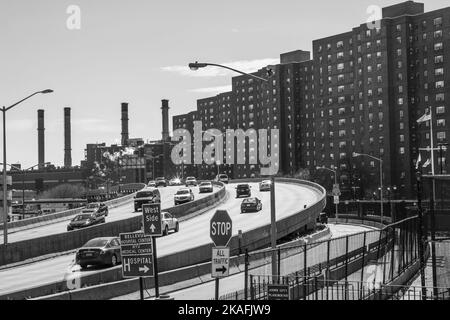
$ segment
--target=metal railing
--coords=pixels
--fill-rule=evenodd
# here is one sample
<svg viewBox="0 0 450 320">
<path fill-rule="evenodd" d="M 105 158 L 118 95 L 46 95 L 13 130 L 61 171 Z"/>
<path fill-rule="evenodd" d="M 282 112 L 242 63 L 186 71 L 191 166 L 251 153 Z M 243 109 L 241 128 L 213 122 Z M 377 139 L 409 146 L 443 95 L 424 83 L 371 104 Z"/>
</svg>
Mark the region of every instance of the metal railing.
<svg viewBox="0 0 450 320">
<path fill-rule="evenodd" d="M 319 295 L 325 293 L 317 290 L 323 282 L 329 283 L 339 283 L 335 290 L 327 293 L 336 295 L 340 290 L 345 293 L 340 282 L 351 283 L 367 283 L 369 287 L 379 285 L 387 285 L 399 277 L 419 260 L 418 217 L 413 217 L 389 226 L 382 230 L 374 230 L 320 242 L 270 250 L 262 250 L 246 254 L 245 263 L 246 267 L 246 280 L 241 289 L 222 296 L 220 300 L 237 299 L 265 300 L 268 284 L 284 283 L 289 285 L 292 299 L 306 299 L 314 291 Z M 358 299 L 364 296 L 365 286 L 348 291 L 349 296 L 345 294 L 344 299 L 355 298 L 354 294 L 358 293 Z M 275 252 L 278 263 L 279 276 L 273 276 L 271 269 L 271 259 Z"/>
</svg>

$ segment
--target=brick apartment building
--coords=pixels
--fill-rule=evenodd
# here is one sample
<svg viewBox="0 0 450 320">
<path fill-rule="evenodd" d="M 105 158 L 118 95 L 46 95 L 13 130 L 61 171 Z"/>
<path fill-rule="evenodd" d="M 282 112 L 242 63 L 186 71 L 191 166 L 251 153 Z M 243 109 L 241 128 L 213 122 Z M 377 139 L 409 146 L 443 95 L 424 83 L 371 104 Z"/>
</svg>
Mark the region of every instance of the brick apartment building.
<svg viewBox="0 0 450 320">
<path fill-rule="evenodd" d="M 424 13 L 424 4 L 409 1 L 382 9 L 383 17 L 378 28 L 374 25 L 362 24 L 348 32 L 313 41 L 313 57 L 311 61 L 308 52 L 300 51 L 282 54 L 280 64 L 273 67 L 274 74 L 267 83 L 254 80 L 244 75 L 232 78 L 232 92 L 197 101 L 197 112 L 174 117 L 174 128 L 182 127 L 191 130 L 193 120 L 201 120 L 205 129 L 214 128 L 224 131 L 228 128 L 237 129 L 280 128 L 280 173 L 291 174 L 303 167 L 315 171 L 317 166 L 338 167 L 343 190 L 365 190 L 366 196 L 379 192 L 379 162 L 367 157 L 353 158 L 353 152 L 368 154 L 383 160 L 384 187 L 397 191 L 390 196 L 398 198 L 415 197 L 415 163 L 419 154 L 419 149 L 431 146 L 429 123 L 418 124 L 417 120 L 427 112 L 433 111 L 434 139 L 435 146 L 448 141 L 450 114 L 446 102 L 450 97 L 450 8 Z M 231 176 L 237 178 L 258 176 L 260 166 L 250 165 L 235 166 Z M 435 153 L 436 169 L 442 163 L 446 174 L 449 170 L 449 165 L 445 155 L 441 158 Z M 422 159 L 431 158 L 430 153 L 422 150 Z M 260 70 L 254 74 L 265 77 L 265 70 Z M 200 175 L 207 172 L 208 166 L 203 165 Z"/>
</svg>

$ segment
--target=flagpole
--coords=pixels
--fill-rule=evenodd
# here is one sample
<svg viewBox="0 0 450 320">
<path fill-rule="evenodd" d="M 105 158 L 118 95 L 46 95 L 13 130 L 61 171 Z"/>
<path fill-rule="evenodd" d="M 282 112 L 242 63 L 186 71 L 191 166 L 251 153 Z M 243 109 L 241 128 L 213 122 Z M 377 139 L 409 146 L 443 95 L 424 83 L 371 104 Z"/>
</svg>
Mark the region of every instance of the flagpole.
<svg viewBox="0 0 450 320">
<path fill-rule="evenodd" d="M 435 169 L 434 152 L 434 142 L 433 125 L 433 110 L 431 106 L 430 108 L 430 112 L 431 120 L 430 118 L 431 126 L 430 124 L 431 138 L 431 152 L 432 170 L 432 174 L 434 177 L 435 173 Z"/>
</svg>

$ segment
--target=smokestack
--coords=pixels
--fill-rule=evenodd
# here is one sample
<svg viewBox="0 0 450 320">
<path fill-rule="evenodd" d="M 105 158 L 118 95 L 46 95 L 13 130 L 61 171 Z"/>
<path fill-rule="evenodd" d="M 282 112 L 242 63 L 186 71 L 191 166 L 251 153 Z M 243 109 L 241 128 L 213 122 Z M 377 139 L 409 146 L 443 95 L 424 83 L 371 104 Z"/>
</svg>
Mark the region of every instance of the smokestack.
<svg viewBox="0 0 450 320">
<path fill-rule="evenodd" d="M 162 129 L 163 127 L 162 136 L 162 140 L 165 141 L 169 141 L 170 137 L 169 128 L 169 100 L 162 100 Z"/>
<path fill-rule="evenodd" d="M 45 165 L 45 137 L 44 116 L 44 110 L 38 110 L 38 159 L 39 169 L 43 169 Z"/>
<path fill-rule="evenodd" d="M 71 146 L 71 108 L 64 108 L 64 145 L 65 147 L 64 152 L 65 150 L 64 157 L 64 165 L 67 169 L 72 167 Z"/>
<path fill-rule="evenodd" d="M 128 103 L 122 103 L 122 120 L 121 118 L 122 124 L 122 134 L 121 132 L 122 138 L 122 146 L 127 146 L 128 144 L 129 139 L 128 122 L 129 121 L 128 114 Z"/>
</svg>

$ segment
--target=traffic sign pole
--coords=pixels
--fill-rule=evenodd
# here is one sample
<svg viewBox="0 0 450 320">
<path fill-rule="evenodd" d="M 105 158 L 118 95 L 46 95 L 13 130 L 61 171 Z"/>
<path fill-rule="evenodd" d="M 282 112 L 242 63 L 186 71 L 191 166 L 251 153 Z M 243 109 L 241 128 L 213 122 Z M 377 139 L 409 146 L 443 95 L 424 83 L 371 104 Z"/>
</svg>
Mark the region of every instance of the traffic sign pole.
<svg viewBox="0 0 450 320">
<path fill-rule="evenodd" d="M 216 301 L 219 300 L 219 278 L 216 278 L 215 283 L 215 299 Z"/>
<path fill-rule="evenodd" d="M 144 300 L 144 293 L 143 282 L 143 278 L 141 277 L 139 278 L 140 288 L 140 300 Z"/>
<path fill-rule="evenodd" d="M 154 272 L 154 276 L 155 292 L 155 296 L 157 300 L 160 297 L 159 292 L 159 288 L 158 269 L 157 258 L 156 237 L 153 237 L 153 256 Z"/>
</svg>

